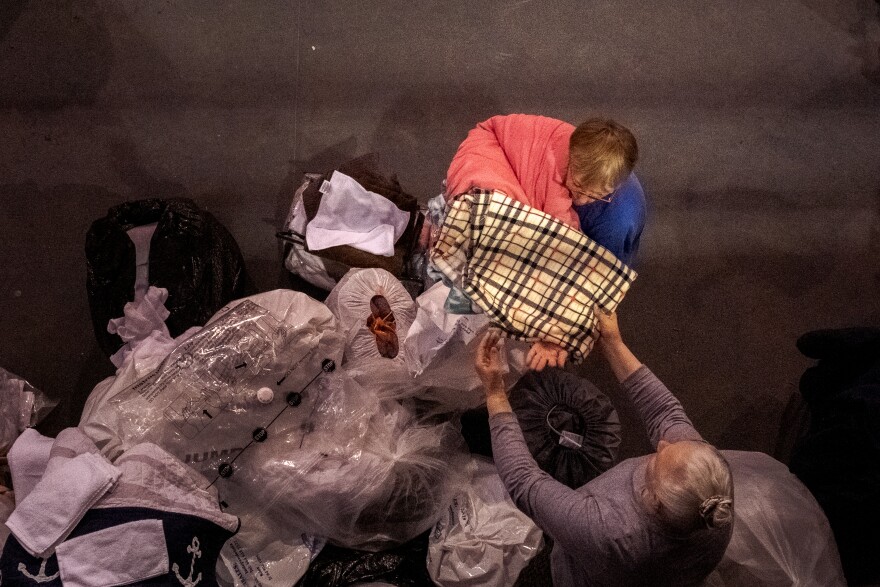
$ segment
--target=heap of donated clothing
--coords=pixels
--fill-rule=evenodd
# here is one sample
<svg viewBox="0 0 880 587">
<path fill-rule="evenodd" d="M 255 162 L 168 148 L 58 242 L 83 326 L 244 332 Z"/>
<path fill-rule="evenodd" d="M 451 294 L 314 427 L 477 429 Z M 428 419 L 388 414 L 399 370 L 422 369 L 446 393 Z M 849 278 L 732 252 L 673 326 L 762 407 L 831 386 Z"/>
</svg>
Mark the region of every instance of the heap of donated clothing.
<svg viewBox="0 0 880 587">
<path fill-rule="evenodd" d="M 222 512 L 218 506 L 216 492 L 206 488 L 206 480 L 153 443 L 137 444 L 113 463 L 101 455 L 96 445 L 78 428 L 63 430 L 53 442 L 31 430 L 19 437 L 9 457 L 17 476 L 39 476 L 39 481 L 31 487 L 18 487 L 17 507 L 5 524 L 11 532 L 0 555 L 0 570 L 5 585 L 41 584 L 51 586 L 122 585 L 148 580 L 150 585 L 214 585 L 214 571 L 221 547 L 238 530 L 239 518 Z M 48 452 L 43 451 L 47 441 L 52 444 Z"/>
<path fill-rule="evenodd" d="M 327 174 L 307 174 L 294 195 L 291 210 L 284 227 L 293 234 L 305 237 L 305 243 L 293 242 L 284 264 L 290 271 L 319 287 L 329 291 L 350 268 L 381 268 L 399 277 L 406 273 L 420 225 L 419 204 L 413 196 L 404 191 L 397 178 L 376 153 L 369 153 L 345 163 Z M 357 201 L 360 205 L 352 206 L 351 201 Z"/>
<path fill-rule="evenodd" d="M 89 398 L 80 428 L 66 431 L 54 441 L 26 429 L 9 454 L 20 510 L 9 522 L 17 534 L 8 537 L 0 564 L 4 585 L 31 584 L 31 576 L 48 585 L 119 585 L 149 577 L 150 584 L 211 585 L 238 586 L 288 587 L 302 578 L 328 538 L 335 543 L 374 550 L 405 542 L 432 528 L 427 571 L 439 586 L 508 586 L 540 547 L 540 531 L 512 506 L 495 471 L 484 467 L 467 482 L 468 458 L 456 429 L 445 419 L 423 418 L 411 398 L 391 402 L 349 376 L 344 365 L 373 363 L 375 373 L 394 361 L 348 339 L 328 307 L 300 293 L 281 290 L 230 303 L 201 330 L 177 338 L 171 348 L 162 340 L 135 341 L 116 376 L 99 385 Z M 738 497 L 749 504 L 737 508 L 733 539 L 711 585 L 734 586 L 747 576 L 752 585 L 800 585 L 808 576 L 822 577 L 821 585 L 842 585 L 839 562 L 825 517 L 795 478 L 769 457 L 743 452 L 744 469 L 735 453 L 725 453 L 732 464 Z M 354 272 L 349 280 L 367 297 L 382 292 L 403 316 L 409 307 L 393 293 L 396 287 L 384 272 Z M 439 350 L 445 364 L 473 364 L 473 344 L 481 335 L 473 331 L 465 343 Z M 83 464 L 93 467 L 78 486 L 62 482 Z M 390 578 L 404 567 L 395 563 L 380 579 L 399 585 L 423 585 Z M 558 429 L 566 425 L 544 406 L 538 415 Z M 138 565 L 120 553 L 139 552 Z M 230 464 L 231 476 L 219 475 L 221 465 Z M 326 358 L 341 366 L 324 370 Z M 140 318 L 159 315 L 152 306 Z M 417 384 L 411 391 L 415 396 L 426 391 Z M 407 333 L 400 331 L 406 358 Z"/>
<path fill-rule="evenodd" d="M 638 275 L 608 251 L 575 229 L 562 223 L 545 213 L 517 202 L 500 193 L 475 189 L 453 201 L 430 256 L 431 262 L 454 284 L 462 290 L 513 338 L 528 340 L 538 339 L 556 344 L 567 350 L 574 362 L 581 361 L 592 350 L 596 320 L 593 307 L 597 305 L 606 311 L 614 311 Z"/>
<path fill-rule="evenodd" d="M 306 571 L 315 541 L 302 536 L 320 536 L 345 547 L 377 550 L 406 541 L 429 529 L 461 484 L 466 454 L 460 434 L 450 421 L 426 421 L 407 403 L 380 399 L 377 389 L 360 385 L 345 369 L 347 352 L 355 365 L 369 357 L 377 371 L 396 362 L 373 352 L 357 357 L 367 345 L 350 346 L 359 338 L 349 339 L 328 307 L 299 292 L 278 290 L 235 302 L 223 310 L 199 332 L 191 335 L 158 362 L 153 370 L 137 379 L 126 365 L 109 388 L 101 386 L 87 403 L 82 425 L 108 455 L 126 454 L 132 445 L 145 439 L 157 444 L 207 478 L 217 491 L 226 511 L 242 518 L 241 531 L 225 545 L 220 558 L 232 584 L 244 584 L 259 571 L 276 577 L 268 586 L 292 584 Z M 378 273 L 389 287 L 381 290 L 401 313 L 401 326 L 405 325 L 405 308 L 399 308 L 389 273 Z M 370 298 L 376 291 L 364 281 L 370 270 L 361 279 L 355 274 L 340 287 L 344 297 L 345 283 L 357 284 Z M 136 347 L 131 354 L 132 361 L 145 360 Z"/>
</svg>

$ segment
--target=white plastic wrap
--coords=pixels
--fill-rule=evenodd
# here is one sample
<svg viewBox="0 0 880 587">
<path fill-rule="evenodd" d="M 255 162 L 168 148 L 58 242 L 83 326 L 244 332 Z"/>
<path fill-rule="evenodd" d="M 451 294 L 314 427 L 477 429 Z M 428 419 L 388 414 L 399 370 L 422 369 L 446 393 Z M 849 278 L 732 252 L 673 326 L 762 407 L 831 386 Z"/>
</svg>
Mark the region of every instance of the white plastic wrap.
<svg viewBox="0 0 880 587">
<path fill-rule="evenodd" d="M 508 587 L 514 584 L 521 571 L 543 546 L 543 534 L 530 518 L 517 509 L 506 491 L 494 465 L 488 460 L 480 458 L 473 461 L 471 482 L 466 490 L 456 496 L 449 507 L 446 516 L 436 524 L 430 536 L 427 565 L 432 580 L 441 587 Z"/>
<path fill-rule="evenodd" d="M 705 582 L 706 587 L 788 587 L 792 586 L 841 587 L 846 585 L 834 537 L 824 513 L 808 489 L 781 463 L 762 452 L 723 451 L 731 467 L 734 482 L 735 514 L 732 538 L 722 561 Z"/>
<path fill-rule="evenodd" d="M 52 400 L 36 389 L 25 380 L 5 370 L 0 367 L 0 457 L 5 456 L 14 442 L 24 429 L 35 425 L 57 405 L 57 400 Z"/>
<path fill-rule="evenodd" d="M 325 306 L 301 293 L 284 290 L 277 290 L 230 303 L 215 315 L 205 328 L 179 344 L 152 369 L 145 373 L 155 362 L 157 355 L 144 355 L 133 370 L 123 370 L 115 380 L 105 380 L 92 392 L 80 423 L 101 448 L 110 440 L 122 450 L 134 443 L 147 441 L 156 443 L 183 460 L 196 446 L 211 451 L 215 440 L 228 450 L 229 438 L 220 438 L 217 431 L 231 427 L 236 430 L 266 422 L 277 410 L 256 400 L 256 391 L 264 385 L 277 390 L 276 401 L 283 403 L 285 394 L 299 389 L 320 371 L 323 359 L 338 361 L 341 357 L 341 343 L 333 316 Z M 104 450 L 112 459 L 118 453 Z"/>
<path fill-rule="evenodd" d="M 235 472 L 239 455 L 250 454 L 246 447 L 260 445 L 254 438 L 256 429 L 264 428 L 269 438 L 284 438 L 282 431 L 301 437 L 309 416 L 305 409 L 318 391 L 308 385 L 326 373 L 322 366 L 341 359 L 342 343 L 332 313 L 322 304 L 298 292 L 277 290 L 228 304 L 202 329 L 160 359 L 154 355 L 134 357 L 115 378 L 103 381 L 92 393 L 80 425 L 111 459 L 136 442 L 149 441 L 158 444 L 211 480 L 219 479 L 220 465 L 227 464 Z M 216 483 L 223 507 L 243 520 L 241 533 L 224 547 L 221 557 L 231 571 L 235 585 L 274 587 L 293 584 L 306 570 L 310 553 L 300 529 L 281 525 L 264 511 L 264 504 L 254 499 L 242 499 L 222 483 Z M 257 391 L 264 387 L 270 388 L 272 399 L 267 403 L 257 400 Z M 296 407 L 287 403 L 291 393 L 297 393 Z M 253 485 L 263 483 L 258 474 L 250 480 Z"/>
<path fill-rule="evenodd" d="M 466 315 L 450 314 L 445 311 L 444 304 L 450 288 L 439 282 L 416 299 L 417 309 L 416 317 L 403 341 L 402 348 L 408 370 L 413 379 L 406 391 L 409 395 L 435 402 L 451 410 L 465 410 L 481 406 L 485 401 L 482 385 L 474 367 L 477 348 L 490 323 L 486 314 L 470 314 Z M 507 381 L 512 385 L 526 370 L 525 358 L 530 344 L 526 342 L 509 339 L 505 341 L 506 356 L 505 373 L 511 374 Z"/>
<path fill-rule="evenodd" d="M 327 297 L 326 304 L 335 315 L 346 338 L 344 365 L 349 369 L 370 372 L 378 371 L 404 374 L 407 370 L 403 352 L 397 352 L 394 357 L 384 357 L 377 345 L 376 337 L 367 325 L 372 312 L 371 301 L 374 296 L 382 296 L 387 302 L 393 315 L 399 348 L 415 318 L 415 303 L 398 279 L 389 272 L 382 269 L 351 269 Z"/>
<path fill-rule="evenodd" d="M 461 434 L 449 422 L 433 423 L 420 421 L 409 409 L 394 401 L 380 401 L 375 394 L 359 386 L 343 373 L 322 378 L 316 402 L 306 408 L 310 414 L 306 428 L 288 435 L 291 441 L 281 448 L 283 440 L 269 441 L 252 451 L 240 466 L 242 470 L 220 484 L 231 497 L 240 492 L 243 499 L 252 499 L 265 504 L 267 514 L 283 525 L 300 528 L 305 532 L 324 536 L 333 543 L 350 548 L 378 550 L 405 542 L 432 526 L 451 497 L 463 484 L 461 473 L 467 454 Z M 258 488 L 249 487 L 251 477 L 261 480 Z"/>
<path fill-rule="evenodd" d="M 138 344 L 149 338 L 168 344 L 172 339 L 165 321 L 171 314 L 164 305 L 168 298 L 168 289 L 149 286 L 141 297 L 125 304 L 123 311 L 124 315 L 110 320 L 107 327 L 108 332 L 118 335 L 124 343 L 122 347 L 110 357 L 111 361 L 118 368 L 122 366 L 128 356 Z"/>
</svg>

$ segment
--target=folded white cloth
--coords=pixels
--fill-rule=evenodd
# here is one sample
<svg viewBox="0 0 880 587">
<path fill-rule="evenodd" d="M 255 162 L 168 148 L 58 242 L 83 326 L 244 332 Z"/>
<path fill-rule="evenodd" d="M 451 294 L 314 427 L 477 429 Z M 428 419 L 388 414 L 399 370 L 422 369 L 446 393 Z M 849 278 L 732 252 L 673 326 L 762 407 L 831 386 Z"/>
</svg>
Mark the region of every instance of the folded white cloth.
<svg viewBox="0 0 880 587">
<path fill-rule="evenodd" d="M 42 435 L 32 428 L 26 428 L 11 447 L 7 456 L 16 500 L 19 504 L 30 493 L 43 476 L 50 457 L 50 451 L 55 440 Z"/>
<path fill-rule="evenodd" d="M 348 245 L 376 255 L 389 256 L 394 255 L 394 245 L 406 229 L 410 215 L 396 207 L 390 200 L 365 189 L 354 179 L 335 170 L 329 181 L 325 181 L 320 189 L 323 195 L 317 214 L 308 224 L 306 231 L 306 242 L 310 250 L 314 251 L 341 245 Z"/>
<path fill-rule="evenodd" d="M 58 545 L 56 551 L 61 580 L 65 587 L 111 587 L 129 584 L 168 574 L 169 560 L 162 521 L 157 519 L 147 519 L 127 523 L 92 532 L 66 541 Z"/>
<path fill-rule="evenodd" d="M 66 538 L 86 513 L 115 483 L 122 472 L 101 455 L 89 452 L 71 457 L 53 457 L 47 466 L 46 473 L 29 494 L 20 502 L 5 524 L 23 547 L 34 556 L 43 558 L 50 555 L 55 546 Z"/>
</svg>

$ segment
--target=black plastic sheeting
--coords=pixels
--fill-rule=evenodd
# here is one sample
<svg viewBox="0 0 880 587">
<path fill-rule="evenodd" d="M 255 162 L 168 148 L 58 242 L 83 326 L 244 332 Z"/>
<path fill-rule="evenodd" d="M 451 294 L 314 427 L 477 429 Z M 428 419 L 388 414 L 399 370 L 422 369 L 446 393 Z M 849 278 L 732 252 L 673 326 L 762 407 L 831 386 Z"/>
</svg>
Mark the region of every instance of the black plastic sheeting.
<svg viewBox="0 0 880 587">
<path fill-rule="evenodd" d="M 557 368 L 547 368 L 540 372 L 530 372 L 523 376 L 510 392 L 509 399 L 518 419 L 529 450 L 540 467 L 559 481 L 573 488 L 580 487 L 614 465 L 621 439 L 621 427 L 617 413 L 607 396 L 587 380 Z M 567 431 L 583 436 L 582 446 L 578 448 L 559 445 L 560 436 L 557 432 Z"/>
<path fill-rule="evenodd" d="M 789 468 L 810 490 L 825 512 L 835 536 L 847 581 L 851 584 L 880 583 L 880 560 L 876 557 L 880 550 L 880 487 L 880 329 L 863 327 L 808 332 L 798 339 L 797 346 L 804 355 L 819 360 L 816 365 L 807 369 L 800 380 L 800 391 L 810 408 L 811 418 L 810 428 L 794 449 Z"/>
<path fill-rule="evenodd" d="M 166 323 L 172 336 L 176 337 L 190 327 L 203 324 L 228 302 L 252 293 L 241 252 L 235 240 L 226 228 L 209 213 L 199 208 L 191 199 L 148 199 L 123 203 L 110 209 L 105 217 L 95 221 L 87 232 L 85 249 L 87 260 L 87 291 L 95 333 L 101 350 L 110 357 L 124 344 L 119 336 L 108 332 L 107 325 L 110 319 L 121 317 L 126 303 L 133 300 L 136 275 L 135 245 L 125 232 L 137 226 L 159 223 L 151 239 L 149 259 L 149 284 L 167 289 L 169 294 L 166 306 L 170 313 Z"/>
<path fill-rule="evenodd" d="M 400 546 L 382 552 L 371 552 L 344 548 L 328 544 L 324 548 L 310 565 L 306 573 L 296 587 L 343 587 L 362 582 L 382 582 L 401 587 L 421 587 L 433 585 L 426 566 L 428 539 L 428 531 Z"/>
</svg>

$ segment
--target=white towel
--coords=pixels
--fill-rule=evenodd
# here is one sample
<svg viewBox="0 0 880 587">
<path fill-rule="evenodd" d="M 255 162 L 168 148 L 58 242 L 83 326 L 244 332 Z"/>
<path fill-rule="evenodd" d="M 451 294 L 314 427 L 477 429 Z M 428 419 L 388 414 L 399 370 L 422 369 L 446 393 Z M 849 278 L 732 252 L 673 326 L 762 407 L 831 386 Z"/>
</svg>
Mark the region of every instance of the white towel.
<svg viewBox="0 0 880 587">
<path fill-rule="evenodd" d="M 147 519 L 127 523 L 85 534 L 59 544 L 56 551 L 61 580 L 65 587 L 108 587 L 131 584 L 167 574 L 169 570 L 169 561 L 162 520 Z"/>
<path fill-rule="evenodd" d="M 31 555 L 42 558 L 50 555 L 55 546 L 66 538 L 86 513 L 115 483 L 122 472 L 99 454 L 85 453 L 69 458 L 54 458 L 43 477 L 30 493 L 20 502 L 6 523 L 19 542 Z"/>
<path fill-rule="evenodd" d="M 315 251 L 339 245 L 348 245 L 376 255 L 393 256 L 395 243 L 406 229 L 410 215 L 396 207 L 390 200 L 365 189 L 354 179 L 335 170 L 329 181 L 325 181 L 320 189 L 323 195 L 317 214 L 309 223 L 306 230 L 306 242 L 310 250 Z"/>
<path fill-rule="evenodd" d="M 32 428 L 27 428 L 22 432 L 9 451 L 8 456 L 8 462 L 12 479 L 12 483 L 17 502 L 20 503 L 34 488 L 43 476 L 50 457 L 50 451 L 55 440 L 42 435 Z"/>
</svg>

